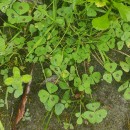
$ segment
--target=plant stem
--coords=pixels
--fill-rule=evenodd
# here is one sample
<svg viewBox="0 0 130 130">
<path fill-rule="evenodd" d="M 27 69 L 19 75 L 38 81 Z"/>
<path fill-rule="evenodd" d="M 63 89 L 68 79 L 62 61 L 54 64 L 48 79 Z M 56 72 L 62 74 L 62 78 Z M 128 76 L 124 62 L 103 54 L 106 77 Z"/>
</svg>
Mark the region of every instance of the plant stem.
<svg viewBox="0 0 130 130">
<path fill-rule="evenodd" d="M 114 49 L 113 50 L 119 53 L 128 57 L 130 57 L 130 55 L 127 54 L 121 51 Z"/>
<path fill-rule="evenodd" d="M 46 125 L 44 130 L 47 130 L 50 120 L 53 114 L 53 112 L 52 110 L 48 120 L 47 121 Z"/>
</svg>

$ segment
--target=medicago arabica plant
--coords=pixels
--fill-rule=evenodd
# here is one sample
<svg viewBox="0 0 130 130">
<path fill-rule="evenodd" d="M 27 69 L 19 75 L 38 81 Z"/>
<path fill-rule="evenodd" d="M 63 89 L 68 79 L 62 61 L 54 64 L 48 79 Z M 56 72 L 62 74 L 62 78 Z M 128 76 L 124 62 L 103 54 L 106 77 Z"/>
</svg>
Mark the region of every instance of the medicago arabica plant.
<svg viewBox="0 0 130 130">
<path fill-rule="evenodd" d="M 59 1 L 61 0 L 44 1 L 44 3 L 28 2 L 6 0 L 0 2 L 0 9 L 4 16 L 2 25 L 0 32 L 0 59 L 1 75 L 3 75 L 3 80 L 7 88 L 9 93 L 13 93 L 15 98 L 17 98 L 23 94 L 23 83 L 28 83 L 31 79 L 31 75 L 20 75 L 20 71 L 24 71 L 28 64 L 40 64 L 41 66 L 44 77 L 44 83 L 38 94 L 39 99 L 47 111 L 52 112 L 59 116 L 69 109 L 72 109 L 77 106 L 72 116 L 77 116 L 77 124 L 82 124 L 84 119 L 93 124 L 102 122 L 107 115 L 107 111 L 100 102 L 93 98 L 94 87 L 103 80 L 109 83 L 113 83 L 113 78 L 116 82 L 121 83 L 122 77 L 124 75 L 130 71 L 130 55 L 124 52 L 124 48 L 127 51 L 130 47 L 130 23 L 129 25 L 130 17 L 130 2 L 123 0 L 112 0 L 110 1 L 106 0 L 100 1 L 102 0 L 67 0 Z M 129 101 L 130 97 L 130 87 L 129 83 L 130 77 L 129 79 L 119 87 L 118 91 L 124 91 L 124 98 Z M 119 61 L 110 56 L 110 52 L 115 52 L 125 56 L 125 61 L 119 60 Z M 8 76 L 8 71 L 13 68 L 13 76 Z M 0 107 L 4 107 L 4 100 L 0 99 Z M 98 64 L 103 70 L 103 72 L 97 71 Z M 63 124 L 67 124 L 66 128 L 71 126 L 73 128 L 70 122 Z"/>
</svg>

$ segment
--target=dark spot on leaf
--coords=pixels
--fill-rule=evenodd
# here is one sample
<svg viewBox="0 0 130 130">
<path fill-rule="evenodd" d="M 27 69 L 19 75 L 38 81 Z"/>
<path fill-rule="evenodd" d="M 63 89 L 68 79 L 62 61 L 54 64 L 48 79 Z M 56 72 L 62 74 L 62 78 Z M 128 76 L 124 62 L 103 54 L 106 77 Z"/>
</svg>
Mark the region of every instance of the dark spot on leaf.
<svg viewBox="0 0 130 130">
<path fill-rule="evenodd" d="M 27 19 L 23 18 L 22 21 L 25 21 Z"/>
<path fill-rule="evenodd" d="M 54 97 L 53 98 L 52 96 L 51 101 L 54 101 Z"/>
<path fill-rule="evenodd" d="M 90 113 L 89 116 L 91 119 L 93 117 Z"/>
<path fill-rule="evenodd" d="M 11 17 L 14 18 L 14 14 L 12 12 Z"/>
<path fill-rule="evenodd" d="M 103 117 L 100 115 L 99 113 L 99 117 Z"/>
<path fill-rule="evenodd" d="M 55 68 L 56 71 L 58 71 L 58 68 Z"/>
<path fill-rule="evenodd" d="M 62 9 L 60 13 L 63 14 L 64 12 Z"/>
<path fill-rule="evenodd" d="M 110 68 L 112 68 L 112 65 L 110 65 Z"/>
<path fill-rule="evenodd" d="M 116 77 L 119 77 L 119 74 L 116 74 Z"/>
<path fill-rule="evenodd" d="M 22 10 L 24 8 L 21 6 L 19 6 L 19 9 Z"/>
</svg>

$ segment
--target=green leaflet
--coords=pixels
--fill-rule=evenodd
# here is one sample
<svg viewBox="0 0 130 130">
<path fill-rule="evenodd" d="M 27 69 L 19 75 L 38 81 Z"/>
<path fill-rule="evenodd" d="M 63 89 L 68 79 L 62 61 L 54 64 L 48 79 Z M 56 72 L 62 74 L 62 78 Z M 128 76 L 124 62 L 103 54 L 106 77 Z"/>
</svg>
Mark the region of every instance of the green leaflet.
<svg viewBox="0 0 130 130">
<path fill-rule="evenodd" d="M 15 2 L 13 5 L 13 9 L 20 15 L 24 14 L 29 11 L 29 7 L 30 8 L 28 3 L 26 2 Z"/>
<path fill-rule="evenodd" d="M 130 87 L 128 87 L 125 92 L 124 94 L 124 98 L 127 100 L 130 100 Z"/>
<path fill-rule="evenodd" d="M 106 82 L 111 83 L 112 81 L 112 75 L 109 73 L 105 73 L 103 76 L 103 78 Z"/>
<path fill-rule="evenodd" d="M 4 128 L 1 121 L 0 122 L 0 130 L 4 130 Z"/>
<path fill-rule="evenodd" d="M 124 90 L 129 87 L 129 81 L 128 81 L 124 83 L 118 88 L 118 92 L 120 92 Z"/>
<path fill-rule="evenodd" d="M 122 19 L 126 21 L 130 21 L 130 7 L 127 6 L 121 3 L 118 3 L 113 1 L 113 4 L 118 10 Z"/>
<path fill-rule="evenodd" d="M 116 70 L 117 66 L 117 64 L 115 62 L 111 63 L 108 62 L 104 64 L 104 68 L 109 72 L 112 73 Z"/>
<path fill-rule="evenodd" d="M 56 115 L 60 115 L 63 111 L 65 107 L 64 106 L 62 103 L 59 103 L 55 105 L 55 111 Z"/>
<path fill-rule="evenodd" d="M 86 105 L 87 108 L 92 111 L 96 111 L 100 106 L 100 102 L 93 102 L 95 103 L 90 103 Z"/>
<path fill-rule="evenodd" d="M 104 15 L 100 17 L 94 18 L 92 21 L 92 25 L 95 29 L 100 30 L 104 30 L 108 28 L 110 24 L 110 22 L 108 18 L 108 17 L 110 10 L 108 10 L 108 12 Z M 104 23 L 104 21 L 105 21 L 105 22 Z"/>
</svg>

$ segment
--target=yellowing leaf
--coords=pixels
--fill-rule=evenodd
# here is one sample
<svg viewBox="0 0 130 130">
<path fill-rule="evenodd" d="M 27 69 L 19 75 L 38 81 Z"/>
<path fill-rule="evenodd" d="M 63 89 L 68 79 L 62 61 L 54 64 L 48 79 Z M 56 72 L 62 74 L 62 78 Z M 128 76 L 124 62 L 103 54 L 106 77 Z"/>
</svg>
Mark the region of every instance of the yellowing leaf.
<svg viewBox="0 0 130 130">
<path fill-rule="evenodd" d="M 11 85 L 13 81 L 13 78 L 12 77 L 8 77 L 10 78 L 5 79 L 4 83 L 7 85 Z"/>
<path fill-rule="evenodd" d="M 22 82 L 27 83 L 31 81 L 32 77 L 31 75 L 25 74 L 27 75 L 23 75 L 22 78 Z"/>
<path fill-rule="evenodd" d="M 106 5 L 106 2 L 104 2 L 98 1 L 100 2 L 95 2 L 95 5 L 98 7 L 102 7 Z"/>
</svg>

